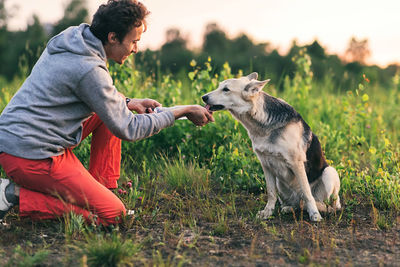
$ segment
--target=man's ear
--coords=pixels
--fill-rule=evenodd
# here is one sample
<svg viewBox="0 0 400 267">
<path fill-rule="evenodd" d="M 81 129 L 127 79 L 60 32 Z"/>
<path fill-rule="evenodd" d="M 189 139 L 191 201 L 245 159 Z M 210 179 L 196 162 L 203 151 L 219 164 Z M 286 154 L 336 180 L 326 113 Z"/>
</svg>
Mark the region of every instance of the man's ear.
<svg viewBox="0 0 400 267">
<path fill-rule="evenodd" d="M 114 32 L 109 32 L 107 37 L 107 41 L 111 44 L 116 43 L 118 40 L 116 36 L 116 33 Z"/>
<path fill-rule="evenodd" d="M 256 72 L 254 72 L 248 75 L 247 76 L 248 79 L 251 80 L 257 80 L 258 76 L 258 73 Z"/>
<path fill-rule="evenodd" d="M 248 84 L 246 86 L 243 91 L 243 95 L 248 98 L 254 96 L 259 93 L 262 89 L 270 80 L 269 78 L 268 80 L 260 81 L 252 81 Z"/>
</svg>

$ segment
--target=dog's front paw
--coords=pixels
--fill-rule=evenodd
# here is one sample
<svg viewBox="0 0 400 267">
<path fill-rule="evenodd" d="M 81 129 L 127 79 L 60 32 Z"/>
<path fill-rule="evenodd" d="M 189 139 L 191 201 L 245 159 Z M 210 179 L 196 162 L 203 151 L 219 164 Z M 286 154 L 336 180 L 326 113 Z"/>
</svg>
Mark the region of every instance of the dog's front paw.
<svg viewBox="0 0 400 267">
<path fill-rule="evenodd" d="M 323 220 L 323 219 L 319 212 L 317 211 L 318 212 L 310 213 L 310 220 L 314 222 L 318 222 L 322 220 Z"/>
<path fill-rule="evenodd" d="M 271 216 L 272 216 L 274 210 L 272 209 L 267 208 L 263 210 L 262 210 L 257 213 L 257 218 L 262 220 L 266 220 L 267 219 Z"/>
</svg>

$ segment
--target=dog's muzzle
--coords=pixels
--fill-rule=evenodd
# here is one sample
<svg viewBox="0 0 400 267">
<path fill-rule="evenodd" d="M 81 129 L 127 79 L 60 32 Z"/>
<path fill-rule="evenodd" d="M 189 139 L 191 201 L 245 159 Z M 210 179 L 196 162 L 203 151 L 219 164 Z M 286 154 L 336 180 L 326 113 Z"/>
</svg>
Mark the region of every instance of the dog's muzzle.
<svg viewBox="0 0 400 267">
<path fill-rule="evenodd" d="M 204 95 L 203 97 L 202 95 L 202 100 L 206 103 L 205 108 L 210 111 L 216 111 L 221 110 L 225 108 L 223 105 L 213 105 L 208 103 L 209 99 L 208 95 Z"/>
</svg>

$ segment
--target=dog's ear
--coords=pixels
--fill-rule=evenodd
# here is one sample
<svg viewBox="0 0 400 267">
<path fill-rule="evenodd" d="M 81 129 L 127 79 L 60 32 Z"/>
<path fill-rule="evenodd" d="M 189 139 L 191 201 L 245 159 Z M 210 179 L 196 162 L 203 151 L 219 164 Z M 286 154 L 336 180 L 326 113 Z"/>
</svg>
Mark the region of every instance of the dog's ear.
<svg viewBox="0 0 400 267">
<path fill-rule="evenodd" d="M 248 79 L 251 80 L 256 80 L 258 77 L 258 73 L 256 72 L 254 72 L 248 75 L 247 76 Z"/>
<path fill-rule="evenodd" d="M 255 95 L 260 92 L 265 85 L 271 80 L 269 78 L 268 80 L 260 81 L 252 81 L 247 84 L 243 91 L 243 96 L 247 97 L 251 97 Z"/>
</svg>

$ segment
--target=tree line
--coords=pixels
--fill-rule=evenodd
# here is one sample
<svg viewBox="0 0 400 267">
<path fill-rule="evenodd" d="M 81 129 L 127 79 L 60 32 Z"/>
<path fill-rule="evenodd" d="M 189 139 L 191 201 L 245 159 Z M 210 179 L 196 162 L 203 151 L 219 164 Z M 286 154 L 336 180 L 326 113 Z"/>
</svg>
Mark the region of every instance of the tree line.
<svg viewBox="0 0 400 267">
<path fill-rule="evenodd" d="M 188 49 L 188 40 L 181 36 L 179 29 L 173 28 L 166 31 L 166 42 L 157 50 L 146 50 L 138 53 L 135 57 L 135 67 L 154 75 L 161 75 L 167 73 L 177 74 L 190 68 L 190 63 L 193 59 L 200 63 L 207 61 L 211 58 L 214 71 L 218 72 L 227 61 L 234 73 L 242 69 L 244 73 L 256 71 L 267 78 L 272 78 L 279 87 L 286 76 L 293 77 L 296 70 L 292 58 L 302 50 L 306 50 L 312 61 L 312 69 L 315 80 L 323 82 L 326 78 L 332 80 L 336 88 L 345 90 L 350 89 L 363 79 L 364 73 L 372 83 L 378 83 L 384 86 L 389 86 L 392 78 L 400 69 L 400 65 L 391 65 L 385 68 L 365 65 L 365 61 L 369 55 L 368 40 L 351 39 L 344 59 L 335 54 L 328 54 L 317 40 L 308 45 L 300 46 L 294 41 L 288 52 L 283 55 L 269 43 L 255 43 L 244 33 L 231 39 L 216 23 L 207 24 L 201 48 L 197 51 Z M 15 77 L 28 74 L 45 47 L 48 40 L 55 35 L 70 26 L 89 21 L 87 5 L 87 0 L 71 0 L 65 8 L 63 17 L 56 23 L 52 25 L 41 23 L 40 18 L 34 15 L 31 21 L 25 30 L 17 31 L 9 31 L 7 23 L 12 14 L 4 7 L 7 0 L 0 0 L 0 57 L 3 61 L 0 65 L 0 79 L 10 81 Z"/>
</svg>

